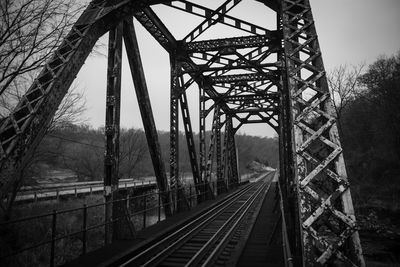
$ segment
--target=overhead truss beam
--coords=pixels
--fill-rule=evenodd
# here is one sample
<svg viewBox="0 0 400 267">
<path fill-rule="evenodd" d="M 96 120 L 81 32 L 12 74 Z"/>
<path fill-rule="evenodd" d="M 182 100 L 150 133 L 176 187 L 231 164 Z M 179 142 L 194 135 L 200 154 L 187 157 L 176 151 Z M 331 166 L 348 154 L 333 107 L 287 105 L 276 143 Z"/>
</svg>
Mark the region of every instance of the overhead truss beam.
<svg viewBox="0 0 400 267">
<path fill-rule="evenodd" d="M 169 1 L 157 0 L 94 0 L 85 10 L 10 116 L 0 122 L 0 198 L 5 197 L 17 171 L 22 168 L 46 132 L 46 128 L 71 84 L 99 37 L 123 22 L 125 43 L 156 175 L 159 187 L 167 192 L 169 188 L 160 150 L 132 22 L 126 20 L 134 16 L 171 56 L 171 117 L 170 184 L 173 189 L 179 189 L 179 104 L 182 112 L 189 151 L 196 183 L 211 179 L 214 151 L 217 155 L 217 177 L 219 182 L 237 183 L 239 175 L 234 133 L 245 123 L 266 123 L 279 131 L 280 139 L 281 180 L 285 221 L 288 222 L 288 232 L 296 266 L 335 265 L 364 266 L 345 167 L 333 109 L 309 0 L 257 0 L 277 12 L 278 29 L 272 31 L 226 14 L 242 0 L 227 0 L 215 10 L 184 0 Z M 119 94 L 120 48 L 110 54 L 108 84 L 106 135 L 105 186 L 112 191 L 117 178 L 118 146 L 114 139 L 118 138 L 119 102 L 115 101 Z M 164 4 L 205 19 L 181 41 L 177 41 L 162 21 L 150 7 L 156 4 Z M 200 155 L 197 163 L 186 94 L 185 90 L 196 82 L 200 90 Z M 194 42 L 197 38 L 216 23 L 224 24 L 249 33 L 248 36 Z M 214 110 L 212 135 L 208 155 L 206 149 L 206 116 Z M 225 126 L 224 146 L 221 148 L 221 130 Z M 122 40 L 113 36 L 116 32 L 111 30 L 111 39 Z M 315 92 L 312 98 L 305 96 L 311 91 Z M 269 57 L 277 55 L 275 61 Z M 189 73 L 189 81 L 184 78 Z M 311 76 L 304 75 L 311 72 Z"/>
<path fill-rule="evenodd" d="M 224 24 L 241 30 L 252 34 L 263 35 L 267 34 L 270 31 L 264 28 L 240 19 L 234 17 L 229 15 L 225 14 L 222 9 L 217 12 L 213 10 L 203 6 L 183 0 L 173 1 L 165 3 L 164 4 L 172 7 L 207 19 L 207 23 L 212 24 L 216 23 L 216 22 Z M 183 39 L 187 42 L 190 42 L 194 40 L 194 35 L 192 35 L 191 38 L 187 38 Z M 235 2 L 240 2 L 239 0 Z"/>
<path fill-rule="evenodd" d="M 279 43 L 280 37 L 278 31 L 270 31 L 264 35 L 251 36 L 237 37 L 220 39 L 201 41 L 187 43 L 185 42 L 180 42 L 180 48 L 184 50 L 189 53 L 194 53 L 210 51 L 216 51 L 224 49 L 233 48 L 237 49 L 255 47 L 260 47 L 267 46 L 271 47 L 271 50 L 276 51 L 279 49 Z"/>
<path fill-rule="evenodd" d="M 226 83 L 228 84 L 244 82 L 259 81 L 266 81 L 264 80 L 273 81 L 277 81 L 279 76 L 270 71 L 271 72 L 265 73 L 258 73 L 242 74 L 232 75 L 212 76 L 208 76 L 207 79 L 208 80 L 213 84 L 222 84 Z"/>
</svg>

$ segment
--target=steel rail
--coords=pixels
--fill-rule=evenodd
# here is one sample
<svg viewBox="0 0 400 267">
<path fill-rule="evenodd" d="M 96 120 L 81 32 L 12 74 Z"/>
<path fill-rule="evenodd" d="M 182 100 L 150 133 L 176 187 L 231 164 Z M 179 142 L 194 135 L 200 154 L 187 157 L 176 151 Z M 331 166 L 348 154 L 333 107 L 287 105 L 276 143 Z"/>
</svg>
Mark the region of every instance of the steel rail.
<svg viewBox="0 0 400 267">
<path fill-rule="evenodd" d="M 212 263 L 219 254 L 219 253 L 228 240 L 229 238 L 232 234 L 238 227 L 242 220 L 249 210 L 253 205 L 255 201 L 258 197 L 264 190 L 268 183 L 264 183 L 263 187 L 257 192 L 256 192 L 254 197 L 252 198 L 251 203 L 247 206 L 243 212 L 234 224 L 229 230 L 218 244 L 211 252 L 209 256 L 206 259 L 201 266 L 203 267 L 208 266 Z M 196 262 L 200 262 L 201 258 L 200 260 L 196 259 L 193 256 L 192 261 L 185 265 L 188 266 L 193 266 L 191 262 L 195 263 Z M 264 194 L 266 195 L 269 192 L 272 182 L 269 182 Z M 204 245 L 204 250 L 208 249 Z M 209 245 L 208 248 L 211 248 L 211 245 Z"/>
<path fill-rule="evenodd" d="M 195 229 L 197 229 L 195 225 L 200 222 L 205 218 L 210 215 L 210 219 L 214 217 L 213 215 L 217 216 L 219 211 L 223 210 L 226 203 L 234 199 L 239 198 L 249 190 L 253 187 L 249 186 L 242 189 L 226 199 L 210 210 L 195 219 L 183 227 L 165 237 L 142 252 L 131 258 L 119 266 L 126 266 L 131 263 L 138 260 L 142 257 L 144 257 L 147 253 L 151 253 L 153 250 L 158 248 L 164 244 L 168 242 L 172 242 L 171 239 L 175 238 L 186 231 L 187 229 L 192 229 L 188 231 L 191 232 Z M 195 228 L 190 228 L 194 225 Z"/>
<path fill-rule="evenodd" d="M 133 257 L 120 264 L 120 266 L 126 266 L 135 262 L 139 261 L 147 255 L 158 253 L 143 264 L 142 262 L 142 266 L 152 265 L 156 264 L 153 262 L 157 261 L 169 251 L 175 247 L 180 244 L 191 235 L 196 234 L 196 232 L 200 231 L 202 226 L 221 214 L 229 207 L 233 206 L 236 200 L 240 199 L 244 195 L 252 189 L 258 185 L 258 183 L 254 183 L 244 188 L 239 191 L 228 197 L 211 209 L 193 220 L 187 224 L 183 227 L 171 233 L 145 250 L 141 252 Z M 161 251 L 157 253 L 153 250 L 159 251 L 160 247 L 164 247 L 168 246 Z"/>
<path fill-rule="evenodd" d="M 232 203 L 230 203 L 215 214 L 203 221 L 193 229 L 177 240 L 172 244 L 159 253 L 142 266 L 154 266 L 159 264 L 169 256 L 180 248 L 193 237 L 197 234 L 203 230 L 218 217 L 224 213 L 228 211 L 228 209 L 233 207 L 237 203 L 232 201 Z M 220 231 L 224 230 L 226 227 L 242 209 L 247 203 L 247 201 L 239 207 L 234 214 L 229 217 L 226 221 L 219 229 L 216 234 L 220 234 Z M 239 197 L 234 200 L 235 201 L 247 193 L 257 185 L 254 184 L 249 190 L 244 193 Z M 212 240 L 214 236 L 209 239 Z"/>
<path fill-rule="evenodd" d="M 186 230 L 189 229 L 198 222 L 202 220 L 206 217 L 225 205 L 226 203 L 230 201 L 236 197 L 238 198 L 252 188 L 251 186 L 247 186 L 234 194 L 223 200 L 223 201 L 213 208 L 200 216 L 194 219 L 194 220 L 183 227 L 174 232 L 170 234 L 164 238 L 138 254 L 120 265 L 121 266 L 126 266 L 131 263 L 139 259 L 158 247 L 166 243 L 172 239 Z"/>
<path fill-rule="evenodd" d="M 196 266 L 203 258 L 205 254 L 211 250 L 212 255 L 216 250 L 212 250 L 213 246 L 217 243 L 221 236 L 225 233 L 229 233 L 234 229 L 235 229 L 238 224 L 247 212 L 257 198 L 260 193 L 264 190 L 267 183 L 263 182 L 263 185 L 256 190 L 236 211 L 232 214 L 218 230 L 200 249 L 190 260 L 185 266 Z M 226 235 L 225 234 L 223 239 L 223 241 Z"/>
</svg>

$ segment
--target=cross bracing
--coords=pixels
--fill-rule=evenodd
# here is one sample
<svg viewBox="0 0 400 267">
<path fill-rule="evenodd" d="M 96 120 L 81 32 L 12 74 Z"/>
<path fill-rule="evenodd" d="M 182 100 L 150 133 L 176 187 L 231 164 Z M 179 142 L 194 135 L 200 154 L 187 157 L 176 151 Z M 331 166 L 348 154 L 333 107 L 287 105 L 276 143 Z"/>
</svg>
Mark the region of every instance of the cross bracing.
<svg viewBox="0 0 400 267">
<path fill-rule="evenodd" d="M 45 134 L 45 129 L 78 72 L 99 38 L 109 31 L 109 44 L 107 94 L 106 143 L 104 183 L 106 199 L 117 197 L 118 186 L 118 151 L 121 51 L 124 42 L 126 49 L 151 156 L 159 188 L 166 192 L 169 188 L 183 199 L 185 194 L 180 188 L 179 167 L 179 121 L 182 117 L 192 171 L 195 184 L 208 183 L 215 170 L 218 183 L 228 187 L 238 182 L 237 158 L 235 144 L 235 132 L 244 124 L 265 123 L 276 130 L 280 138 L 280 181 L 283 209 L 294 266 L 332 265 L 337 266 L 364 266 L 343 155 L 328 89 L 325 71 L 309 0 L 257 0 L 274 13 L 278 26 L 272 30 L 268 25 L 258 25 L 228 14 L 246 1 L 226 0 L 218 8 L 211 8 L 201 1 L 125 0 L 94 0 L 87 7 L 14 110 L 0 125 L 0 195 L 4 197 L 13 181 L 13 176 L 23 165 Z M 169 179 L 163 162 L 139 51 L 132 18 L 138 24 L 142 25 L 169 54 L 171 68 L 170 99 L 170 146 Z M 183 12 L 202 19 L 200 23 L 178 40 L 153 8 L 159 5 Z M 199 146 L 195 146 L 187 95 L 196 83 L 199 93 Z M 241 31 L 241 36 L 200 40 L 202 35 L 217 25 L 223 25 Z M 206 136 L 206 120 L 208 116 L 212 119 L 211 136 Z M 172 213 L 181 208 L 168 206 L 165 211 Z M 177 196 L 163 195 L 163 202 L 169 203 L 168 199 Z M 196 190 L 208 191 L 207 185 Z"/>
</svg>

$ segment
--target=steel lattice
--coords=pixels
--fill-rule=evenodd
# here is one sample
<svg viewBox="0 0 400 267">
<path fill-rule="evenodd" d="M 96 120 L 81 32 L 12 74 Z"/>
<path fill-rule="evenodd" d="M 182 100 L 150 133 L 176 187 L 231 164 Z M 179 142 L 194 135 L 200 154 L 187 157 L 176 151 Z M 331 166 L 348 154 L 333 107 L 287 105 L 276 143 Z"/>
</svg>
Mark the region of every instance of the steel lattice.
<svg viewBox="0 0 400 267">
<path fill-rule="evenodd" d="M 94 0 L 85 10 L 15 109 L 0 125 L 0 197 L 6 195 L 14 173 L 22 168 L 26 159 L 44 136 L 44 125 L 49 123 L 70 85 L 100 36 L 107 32 L 118 33 L 110 43 L 107 108 L 109 112 L 106 127 L 107 144 L 105 163 L 105 183 L 108 191 L 116 191 L 118 152 L 119 104 L 120 75 L 112 76 L 115 71 L 120 72 L 121 33 L 124 39 L 151 156 L 159 188 L 166 192 L 171 188 L 176 195 L 183 194 L 180 190 L 179 165 L 179 117 L 181 112 L 194 182 L 198 192 L 205 195 L 211 191 L 208 183 L 200 191 L 199 184 L 211 182 L 215 164 L 217 182 L 222 191 L 239 181 L 235 137 L 235 133 L 242 125 L 250 123 L 266 123 L 280 134 L 280 182 L 282 190 L 284 213 L 288 228 L 290 247 L 294 254 L 294 261 L 298 266 L 335 265 L 364 266 L 343 157 L 316 32 L 309 0 L 257 0 L 276 13 L 277 29 L 269 29 L 227 14 L 233 9 L 246 3 L 240 0 L 227 0 L 214 9 L 184 0 L 169 1 L 157 0 L 108 0 L 100 1 Z M 170 126 L 170 180 L 168 181 L 162 157 L 133 25 L 132 16 L 138 21 L 170 55 L 171 71 Z M 158 4 L 202 18 L 200 23 L 178 41 L 151 7 Z M 199 153 L 197 154 L 194 140 L 187 93 L 195 84 L 199 93 Z M 199 40 L 203 33 L 216 24 L 224 25 L 241 31 L 245 35 L 221 39 Z M 214 112 L 211 137 L 206 137 L 206 117 Z M 163 198 L 164 203 L 170 203 L 170 196 L 166 193 Z M 211 142 L 208 150 L 206 145 L 207 139 Z M 167 213 L 174 211 L 166 206 Z M 109 197 L 112 192 L 106 192 Z"/>
<path fill-rule="evenodd" d="M 360 261 L 360 251 L 358 235 L 356 231 L 354 214 L 352 208 L 349 188 L 336 124 L 336 120 L 329 94 L 326 78 L 310 6 L 307 0 L 291 1 L 284 0 L 282 4 L 282 14 L 285 55 L 288 79 L 288 90 L 290 90 L 295 148 L 296 180 L 300 202 L 300 221 L 303 233 L 303 252 L 304 262 L 308 267 L 316 263 L 325 264 L 329 262 L 336 265 L 341 263 L 357 266 L 364 264 Z M 349 250 L 358 255 L 352 255 L 346 250 L 345 243 L 356 250 Z"/>
</svg>

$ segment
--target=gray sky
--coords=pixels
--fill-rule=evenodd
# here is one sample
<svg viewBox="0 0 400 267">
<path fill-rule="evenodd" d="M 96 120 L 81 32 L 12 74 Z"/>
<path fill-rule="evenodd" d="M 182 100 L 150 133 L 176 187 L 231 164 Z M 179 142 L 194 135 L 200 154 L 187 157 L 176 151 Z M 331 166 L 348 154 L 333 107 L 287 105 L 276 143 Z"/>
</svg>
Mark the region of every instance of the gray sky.
<svg viewBox="0 0 400 267">
<path fill-rule="evenodd" d="M 310 0 L 312 7 L 325 67 L 328 71 L 342 64 L 371 64 L 378 56 L 386 54 L 390 56 L 400 50 L 400 0 Z M 168 55 L 139 24 L 135 22 L 148 87 L 156 123 L 157 129 L 169 131 L 169 59 Z M 103 56 L 90 56 L 78 75 L 76 81 L 83 90 L 87 101 L 87 110 L 86 114 L 87 122 L 96 127 L 104 125 L 105 115 L 105 98 L 107 59 Z M 142 127 L 141 119 L 125 54 L 123 62 L 121 127 Z M 275 14 L 257 2 L 249 0 L 245 0 L 229 13 L 267 28 L 274 29 Z M 153 8 L 177 38 L 181 38 L 200 22 L 202 18 L 188 19 L 193 17 L 181 12 L 169 9 L 162 6 Z M 198 129 L 198 96 L 196 88 L 189 88 L 188 95 L 193 128 L 197 133 Z M 250 135 L 267 136 L 274 136 L 273 130 L 266 125 L 247 125 L 239 131 Z M 222 38 L 238 32 L 221 26 L 207 32 L 203 38 Z M 218 0 L 206 1 L 213 6 L 218 6 L 222 1 Z M 107 35 L 100 40 L 107 44 Z M 212 128 L 209 121 L 206 128 Z"/>
</svg>

